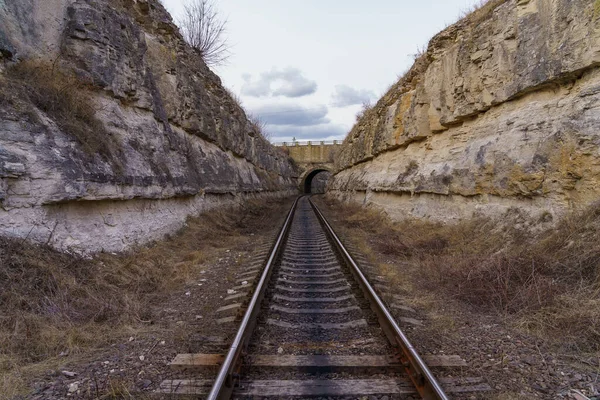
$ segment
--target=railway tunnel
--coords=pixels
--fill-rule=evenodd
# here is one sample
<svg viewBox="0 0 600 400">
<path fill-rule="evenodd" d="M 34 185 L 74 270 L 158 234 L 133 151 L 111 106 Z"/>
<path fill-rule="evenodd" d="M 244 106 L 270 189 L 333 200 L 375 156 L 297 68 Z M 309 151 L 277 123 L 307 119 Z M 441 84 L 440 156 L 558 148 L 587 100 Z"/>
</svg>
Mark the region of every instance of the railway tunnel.
<svg viewBox="0 0 600 400">
<path fill-rule="evenodd" d="M 328 179 L 332 176 L 332 172 L 330 170 L 323 168 L 316 168 L 307 173 L 304 178 L 301 184 L 301 188 L 304 194 L 321 194 L 325 193 Z"/>
<path fill-rule="evenodd" d="M 298 188 L 301 193 L 310 194 L 325 193 L 328 179 L 331 177 L 334 170 L 334 161 L 335 155 L 341 146 L 341 141 L 333 140 L 335 141 L 323 141 L 289 142 L 275 143 L 275 146 L 281 147 L 296 163 L 300 167 L 301 172 L 298 178 Z"/>
</svg>

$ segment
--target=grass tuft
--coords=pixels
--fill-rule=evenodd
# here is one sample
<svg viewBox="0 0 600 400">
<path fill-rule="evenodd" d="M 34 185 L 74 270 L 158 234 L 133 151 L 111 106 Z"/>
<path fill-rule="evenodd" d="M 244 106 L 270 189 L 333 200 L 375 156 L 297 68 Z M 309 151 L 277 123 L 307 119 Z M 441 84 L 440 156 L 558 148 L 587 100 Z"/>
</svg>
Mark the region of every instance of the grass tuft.
<svg viewBox="0 0 600 400">
<path fill-rule="evenodd" d="M 538 233 L 539 221 L 527 222 L 519 212 L 511 210 L 501 219 L 479 218 L 450 225 L 414 220 L 392 223 L 382 213 L 355 205 L 344 205 L 344 225 L 360 230 L 367 239 L 373 251 L 393 260 L 399 267 L 384 266 L 391 280 L 410 277 L 412 285 L 428 293 L 442 293 L 482 312 L 510 317 L 517 325 L 542 337 L 580 351 L 600 351 L 600 224 L 600 204 L 596 204 L 584 211 L 572 213 L 550 229 Z"/>
<path fill-rule="evenodd" d="M 12 101 L 16 97 L 27 99 L 48 116 L 66 133 L 75 137 L 86 153 L 90 155 L 98 154 L 111 163 L 119 172 L 122 168 L 119 153 L 120 147 L 116 138 L 105 128 L 103 123 L 96 117 L 97 110 L 91 96 L 92 84 L 86 82 L 70 71 L 45 61 L 25 60 L 10 67 L 5 71 L 3 84 L 11 91 Z M 10 101 L 9 96 L 5 94 L 2 101 Z"/>
<path fill-rule="evenodd" d="M 3 393 L 23 394 L 27 392 L 27 383 L 34 370 L 47 371 L 48 365 L 61 359 L 60 354 L 81 355 L 129 336 L 132 329 L 139 330 L 149 329 L 158 317 L 154 313 L 164 301 L 198 277 L 200 273 L 222 253 L 223 247 L 244 242 L 244 236 L 273 228 L 272 208 L 283 205 L 286 200 L 246 201 L 241 207 L 212 210 L 197 218 L 189 218 L 185 228 L 164 241 L 122 255 L 100 254 L 90 259 L 58 252 L 46 246 L 34 245 L 22 240 L 0 238 L 0 338 L 0 400 Z M 116 381 L 107 389 L 116 396 L 127 396 L 128 385 Z"/>
<path fill-rule="evenodd" d="M 267 129 L 267 123 L 261 117 L 257 115 L 249 114 L 248 119 L 253 127 L 255 132 L 267 142 L 271 141 L 272 137 L 271 133 Z"/>
<path fill-rule="evenodd" d="M 497 7 L 504 3 L 505 3 L 509 0 L 480 0 L 470 7 L 462 11 L 459 17 L 459 21 L 465 19 L 469 22 L 476 25 L 489 17 Z"/>
</svg>

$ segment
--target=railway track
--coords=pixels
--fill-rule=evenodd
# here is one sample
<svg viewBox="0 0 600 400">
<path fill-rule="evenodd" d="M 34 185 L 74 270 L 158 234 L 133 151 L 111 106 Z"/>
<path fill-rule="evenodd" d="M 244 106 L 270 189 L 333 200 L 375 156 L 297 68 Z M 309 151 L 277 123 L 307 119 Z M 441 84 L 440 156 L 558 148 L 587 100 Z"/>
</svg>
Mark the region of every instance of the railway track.
<svg viewBox="0 0 600 400">
<path fill-rule="evenodd" d="M 226 354 L 179 354 L 171 364 L 180 370 L 191 372 L 218 368 L 216 379 L 173 379 L 163 382 L 161 392 L 210 399 L 249 398 L 359 398 L 363 396 L 405 399 L 448 399 L 446 392 L 462 393 L 489 389 L 477 379 L 459 381 L 445 378 L 439 382 L 425 363 L 444 367 L 465 365 L 463 360 L 450 357 L 421 357 L 410 343 L 377 293 L 317 207 L 306 196 L 297 199 L 289 213 L 263 268 L 255 273 L 253 291 L 248 293 L 244 310 L 240 309 L 237 320 L 242 318 L 236 335 Z"/>
</svg>

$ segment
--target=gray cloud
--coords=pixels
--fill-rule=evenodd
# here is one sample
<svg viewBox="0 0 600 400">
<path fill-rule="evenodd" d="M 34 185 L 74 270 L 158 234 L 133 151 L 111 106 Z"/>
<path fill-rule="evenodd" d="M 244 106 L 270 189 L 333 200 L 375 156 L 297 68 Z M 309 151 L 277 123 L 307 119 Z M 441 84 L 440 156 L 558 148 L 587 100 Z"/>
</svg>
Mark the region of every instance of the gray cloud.
<svg viewBox="0 0 600 400">
<path fill-rule="evenodd" d="M 317 83 L 304 77 L 301 71 L 295 68 L 290 67 L 280 70 L 274 68 L 270 71 L 261 73 L 260 77 L 255 81 L 249 73 L 242 76 L 245 82 L 241 89 L 241 94 L 256 97 L 281 96 L 292 98 L 296 98 L 301 97 L 315 93 L 317 89 Z"/>
<path fill-rule="evenodd" d="M 293 138 L 299 141 L 310 140 L 323 140 L 329 138 L 337 138 L 342 139 L 348 131 L 342 126 L 334 124 L 322 124 L 315 126 L 274 126 L 268 127 L 268 131 L 271 133 L 273 141 L 289 141 Z"/>
<path fill-rule="evenodd" d="M 370 101 L 375 97 L 375 93 L 371 91 L 367 90 L 358 90 L 349 86 L 345 85 L 335 85 L 335 91 L 332 95 L 332 100 L 331 105 L 334 107 L 345 107 L 355 105 L 359 105 Z"/>
<path fill-rule="evenodd" d="M 313 126 L 330 123 L 327 117 L 328 109 L 325 105 L 318 105 L 309 108 L 294 104 L 273 104 L 269 105 L 263 105 L 252 109 L 251 114 L 256 115 L 268 125 L 279 126 Z"/>
</svg>

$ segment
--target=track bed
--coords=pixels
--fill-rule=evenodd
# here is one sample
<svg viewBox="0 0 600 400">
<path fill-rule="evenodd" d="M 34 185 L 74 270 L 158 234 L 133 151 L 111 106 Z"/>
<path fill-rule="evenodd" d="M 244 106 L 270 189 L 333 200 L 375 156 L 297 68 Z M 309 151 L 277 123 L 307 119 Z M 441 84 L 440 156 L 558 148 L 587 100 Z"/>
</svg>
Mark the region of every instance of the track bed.
<svg viewBox="0 0 600 400">
<path fill-rule="evenodd" d="M 161 388 L 162 393 L 187 395 L 196 398 L 321 398 L 354 399 L 367 396 L 371 399 L 447 399 L 445 392 L 460 393 L 490 389 L 478 378 L 458 381 L 450 378 L 435 379 L 428 366 L 450 367 L 463 365 L 464 360 L 446 356 L 419 356 L 385 306 L 322 215 L 307 197 L 301 197 L 295 203 L 263 268 L 256 268 L 255 275 L 249 274 L 237 289 L 245 289 L 249 279 L 254 283 L 252 289 L 248 288 L 244 302 L 222 307 L 238 310 L 237 316 L 229 317 L 232 321 L 241 321 L 238 333 L 226 354 L 179 354 L 171 365 L 185 372 L 193 378 L 166 380 Z M 195 379 L 193 373 L 211 368 L 220 370 L 215 379 Z"/>
</svg>

